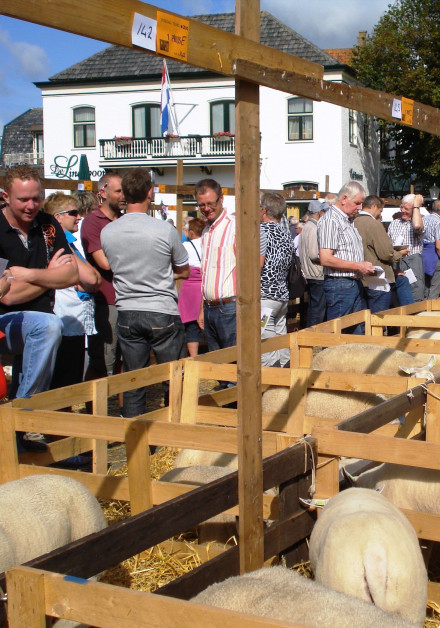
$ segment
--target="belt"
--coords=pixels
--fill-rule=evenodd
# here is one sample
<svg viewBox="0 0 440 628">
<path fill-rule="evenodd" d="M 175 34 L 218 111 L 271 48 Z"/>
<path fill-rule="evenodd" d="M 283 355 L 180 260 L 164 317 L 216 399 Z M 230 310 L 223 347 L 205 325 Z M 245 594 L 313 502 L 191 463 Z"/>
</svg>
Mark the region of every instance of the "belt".
<svg viewBox="0 0 440 628">
<path fill-rule="evenodd" d="M 236 301 L 236 297 L 228 297 L 228 298 L 216 300 L 206 300 L 205 298 L 204 302 L 209 306 L 218 306 Z"/>
</svg>

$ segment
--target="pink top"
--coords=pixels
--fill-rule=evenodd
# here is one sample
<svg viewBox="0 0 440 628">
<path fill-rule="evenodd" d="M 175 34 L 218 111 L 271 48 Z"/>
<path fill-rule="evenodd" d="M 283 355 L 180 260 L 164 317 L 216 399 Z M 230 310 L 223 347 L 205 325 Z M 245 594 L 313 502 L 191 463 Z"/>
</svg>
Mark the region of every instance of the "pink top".
<svg viewBox="0 0 440 628">
<path fill-rule="evenodd" d="M 181 284 L 178 299 L 178 307 L 182 322 L 185 323 L 197 320 L 200 312 L 202 295 L 201 290 L 201 284 L 202 278 L 200 268 L 190 266 L 190 275 L 187 280 L 183 280 Z"/>
</svg>

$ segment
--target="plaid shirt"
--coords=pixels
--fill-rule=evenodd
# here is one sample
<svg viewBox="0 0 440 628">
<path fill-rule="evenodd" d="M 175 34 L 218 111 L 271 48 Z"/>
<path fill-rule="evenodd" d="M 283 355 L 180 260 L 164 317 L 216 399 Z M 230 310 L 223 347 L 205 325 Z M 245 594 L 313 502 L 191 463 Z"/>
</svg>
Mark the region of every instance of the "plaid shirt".
<svg viewBox="0 0 440 628">
<path fill-rule="evenodd" d="M 436 212 L 423 217 L 424 233 L 424 240 L 430 242 L 435 242 L 436 240 L 440 240 L 440 215 Z"/>
<path fill-rule="evenodd" d="M 318 222 L 317 227 L 318 243 L 320 249 L 330 249 L 334 251 L 334 257 L 347 261 L 364 262 L 363 244 L 362 239 L 353 222 L 344 212 L 335 206 L 332 206 Z M 354 271 L 344 271 L 333 268 L 324 267 L 324 277 L 349 277 L 354 278 L 358 276 Z"/>
<path fill-rule="evenodd" d="M 409 248 L 409 254 L 421 254 L 423 249 L 424 230 L 423 228 L 419 231 L 414 230 L 411 220 L 407 221 L 398 218 L 391 222 L 388 229 L 388 234 L 392 241 L 393 245 L 396 245 L 396 241 L 399 236 L 403 236 L 403 241 L 399 243 Z"/>
</svg>

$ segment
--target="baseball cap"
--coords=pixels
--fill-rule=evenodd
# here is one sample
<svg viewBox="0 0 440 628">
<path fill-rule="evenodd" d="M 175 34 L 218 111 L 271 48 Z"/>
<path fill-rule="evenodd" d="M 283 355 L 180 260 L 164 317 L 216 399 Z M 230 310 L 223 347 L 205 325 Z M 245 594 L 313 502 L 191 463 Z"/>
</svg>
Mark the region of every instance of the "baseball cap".
<svg viewBox="0 0 440 628">
<path fill-rule="evenodd" d="M 319 200 L 312 200 L 309 204 L 308 208 L 308 212 L 311 214 L 317 213 L 320 211 L 327 211 L 330 207 L 326 202 L 322 202 Z"/>
</svg>

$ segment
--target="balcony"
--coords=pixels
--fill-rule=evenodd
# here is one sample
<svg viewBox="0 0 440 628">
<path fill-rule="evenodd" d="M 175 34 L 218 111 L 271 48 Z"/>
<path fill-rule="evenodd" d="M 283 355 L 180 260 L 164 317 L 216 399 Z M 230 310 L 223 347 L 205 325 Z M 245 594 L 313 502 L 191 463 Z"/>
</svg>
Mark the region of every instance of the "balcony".
<svg viewBox="0 0 440 628">
<path fill-rule="evenodd" d="M 111 165 L 141 165 L 162 166 L 175 164 L 177 159 L 184 159 L 187 164 L 212 163 L 219 163 L 232 164 L 235 160 L 235 136 L 223 136 L 219 137 L 194 135 L 185 137 L 160 137 L 140 139 L 118 138 L 99 140 L 100 148 L 100 165 L 107 167 Z"/>
<path fill-rule="evenodd" d="M 16 165 L 28 164 L 31 165 L 42 165 L 44 161 L 44 153 L 25 153 L 5 153 L 3 156 L 3 163 L 6 168 Z"/>
</svg>

